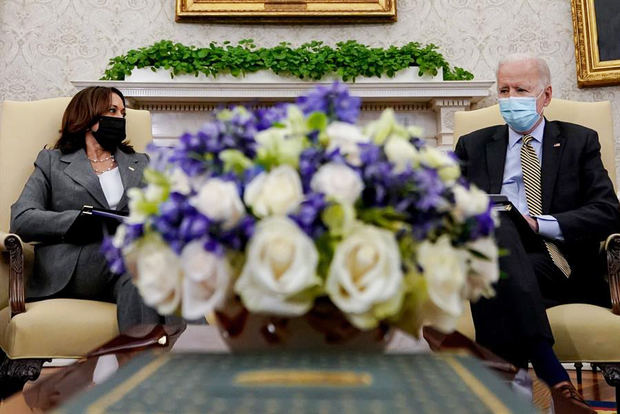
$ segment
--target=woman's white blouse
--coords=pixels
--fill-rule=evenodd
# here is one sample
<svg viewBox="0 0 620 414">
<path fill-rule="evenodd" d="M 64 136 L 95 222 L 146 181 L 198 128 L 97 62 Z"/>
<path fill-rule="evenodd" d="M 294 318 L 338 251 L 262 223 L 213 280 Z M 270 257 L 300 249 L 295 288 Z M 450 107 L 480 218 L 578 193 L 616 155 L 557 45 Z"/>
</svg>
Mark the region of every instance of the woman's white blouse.
<svg viewBox="0 0 620 414">
<path fill-rule="evenodd" d="M 117 167 L 109 171 L 104 172 L 98 176 L 101 186 L 107 201 L 110 209 L 116 209 L 122 197 L 124 188 L 122 182 L 120 175 L 119 168 Z"/>
</svg>

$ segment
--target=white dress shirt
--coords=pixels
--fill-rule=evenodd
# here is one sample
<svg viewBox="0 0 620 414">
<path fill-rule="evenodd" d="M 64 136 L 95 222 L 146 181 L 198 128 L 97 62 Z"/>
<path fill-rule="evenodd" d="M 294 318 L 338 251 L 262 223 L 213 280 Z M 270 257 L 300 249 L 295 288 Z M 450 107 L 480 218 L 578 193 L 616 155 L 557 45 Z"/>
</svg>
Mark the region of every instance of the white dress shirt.
<svg viewBox="0 0 620 414">
<path fill-rule="evenodd" d="M 509 128 L 509 134 L 505 165 L 501 190 L 501 194 L 506 195 L 508 198 L 523 215 L 528 215 L 529 211 L 527 205 L 525 189 L 521 165 L 521 158 L 522 134 L 516 132 Z M 539 234 L 549 239 L 563 241 L 564 239 L 560 228 L 556 218 L 551 215 L 540 215 L 536 217 L 539 228 Z M 531 144 L 542 166 L 542 146 L 545 123 L 544 117 L 542 121 L 530 134 L 533 138 Z"/>
<path fill-rule="evenodd" d="M 116 209 L 122 197 L 124 188 L 122 182 L 120 175 L 119 168 L 117 167 L 109 171 L 104 172 L 98 176 L 101 186 L 110 209 Z"/>
</svg>

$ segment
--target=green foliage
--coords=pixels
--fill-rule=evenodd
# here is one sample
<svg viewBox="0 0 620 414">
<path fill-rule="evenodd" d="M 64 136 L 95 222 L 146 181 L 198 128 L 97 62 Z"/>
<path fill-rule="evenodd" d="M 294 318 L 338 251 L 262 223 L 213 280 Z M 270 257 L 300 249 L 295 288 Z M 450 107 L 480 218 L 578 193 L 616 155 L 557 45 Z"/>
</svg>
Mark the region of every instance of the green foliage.
<svg viewBox="0 0 620 414">
<path fill-rule="evenodd" d="M 170 71 L 171 77 L 181 74 L 216 76 L 220 74 L 231 74 L 236 77 L 262 70 L 270 70 L 277 74 L 318 81 L 326 76 L 337 74 L 343 81 L 354 81 L 358 76 L 373 77 L 393 77 L 397 72 L 410 66 L 419 66 L 421 75 L 425 73 L 436 75 L 439 68 L 443 68 L 444 80 L 473 80 L 473 74 L 459 67 L 451 68 L 434 44 L 423 46 L 416 42 L 410 42 L 401 47 L 391 46 L 387 49 L 370 47 L 352 40 L 337 43 L 335 49 L 318 41 L 310 41 L 294 49 L 288 41 L 271 48 L 258 48 L 251 39 L 244 39 L 234 45 L 227 41 L 220 44 L 212 41 L 208 47 L 200 48 L 166 40 L 160 41 L 150 46 L 131 50 L 125 54 L 110 59 L 108 67 L 101 80 L 123 80 L 136 68 L 150 67 L 154 71 L 160 68 Z"/>
<path fill-rule="evenodd" d="M 236 174 L 241 175 L 246 169 L 250 168 L 253 164 L 251 160 L 244 155 L 241 151 L 232 149 L 223 150 L 219 155 L 220 160 L 224 163 L 224 172 L 232 171 Z"/>
<path fill-rule="evenodd" d="M 404 225 L 406 225 L 407 217 L 403 214 L 396 211 L 393 207 L 389 206 L 390 207 L 378 207 L 368 208 L 358 211 L 358 215 L 363 222 L 387 229 L 394 232 L 401 230 Z"/>
<path fill-rule="evenodd" d="M 329 232 L 322 233 L 322 235 L 315 239 L 315 245 L 319 254 L 319 259 L 317 267 L 317 274 L 326 280 L 328 274 L 331 262 L 332 261 L 337 244 L 341 241 L 341 237 L 337 237 L 330 234 Z"/>
</svg>

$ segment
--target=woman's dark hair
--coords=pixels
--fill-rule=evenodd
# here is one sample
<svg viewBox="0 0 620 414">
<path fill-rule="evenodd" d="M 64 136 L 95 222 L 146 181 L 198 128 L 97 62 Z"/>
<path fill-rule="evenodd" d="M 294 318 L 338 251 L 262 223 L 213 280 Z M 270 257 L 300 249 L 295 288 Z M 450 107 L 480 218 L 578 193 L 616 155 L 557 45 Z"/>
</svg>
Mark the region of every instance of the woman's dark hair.
<svg viewBox="0 0 620 414">
<path fill-rule="evenodd" d="M 61 136 L 54 146 L 55 149 L 59 149 L 63 154 L 72 153 L 80 149 L 85 148 L 85 135 L 88 129 L 98 121 L 100 116 L 108 110 L 110 105 L 111 95 L 113 93 L 119 96 L 125 106 L 125 98 L 121 91 L 113 87 L 106 87 L 96 86 L 86 88 L 77 93 L 69 103 L 63 115 L 61 130 Z M 128 141 L 124 141 L 117 147 L 125 153 L 135 153 L 135 151 Z"/>
</svg>

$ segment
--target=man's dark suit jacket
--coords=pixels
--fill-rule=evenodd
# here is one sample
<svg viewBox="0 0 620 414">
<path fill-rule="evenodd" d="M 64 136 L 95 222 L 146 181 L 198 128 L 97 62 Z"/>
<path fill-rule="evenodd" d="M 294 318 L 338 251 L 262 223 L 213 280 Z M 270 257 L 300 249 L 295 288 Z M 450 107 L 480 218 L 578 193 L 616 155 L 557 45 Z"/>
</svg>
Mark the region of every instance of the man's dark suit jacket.
<svg viewBox="0 0 620 414">
<path fill-rule="evenodd" d="M 34 270 L 27 286 L 27 296 L 31 298 L 47 297 L 61 291 L 71 279 L 80 257 L 91 257 L 99 251 L 101 243 L 93 243 L 82 245 L 63 242 L 63 237 L 84 205 L 110 209 L 98 179 L 92 168 L 83 149 L 69 154 L 63 154 L 58 150 L 43 150 L 39 153 L 35 162 L 35 169 L 28 180 L 20 197 L 11 207 L 11 231 L 17 233 L 27 242 L 36 241 Z M 115 156 L 124 189 L 123 195 L 117 207 L 118 211 L 128 211 L 127 189 L 141 185 L 144 168 L 148 165 L 148 155 L 139 153 L 130 154 L 117 150 Z M 99 269 L 80 269 L 94 277 L 98 276 Z"/>
<path fill-rule="evenodd" d="M 584 289 L 585 297 L 589 296 L 587 290 L 601 284 L 602 275 L 592 275 L 593 264 L 599 261 L 599 242 L 612 233 L 620 231 L 620 207 L 611 182 L 601 160 L 598 136 L 595 131 L 575 124 L 558 121 L 546 121 L 543 138 L 542 157 L 542 213 L 552 215 L 557 219 L 565 241 L 560 246 L 572 268 L 571 283 Z M 501 191 L 508 139 L 508 125 L 497 125 L 473 132 L 460 138 L 455 151 L 462 162 L 463 174 L 469 181 L 488 193 L 497 193 Z"/>
</svg>

